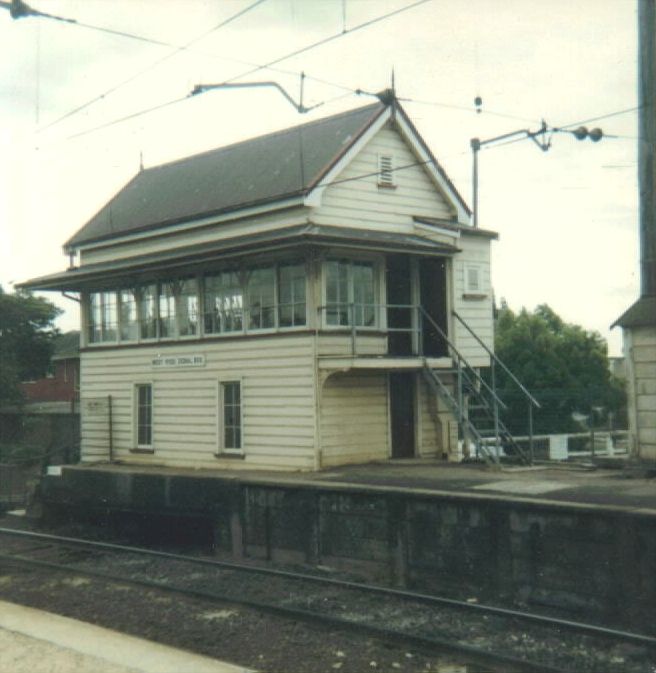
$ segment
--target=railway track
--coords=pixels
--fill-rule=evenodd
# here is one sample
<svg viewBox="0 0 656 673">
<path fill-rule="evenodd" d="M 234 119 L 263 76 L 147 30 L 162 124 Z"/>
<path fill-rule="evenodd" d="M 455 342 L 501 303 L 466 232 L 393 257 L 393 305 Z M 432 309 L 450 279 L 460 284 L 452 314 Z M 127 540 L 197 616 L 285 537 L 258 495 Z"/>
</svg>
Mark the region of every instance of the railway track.
<svg viewBox="0 0 656 673">
<path fill-rule="evenodd" d="M 124 583 L 247 607 L 302 621 L 360 633 L 404 646 L 426 650 L 457 653 L 473 661 L 504 671 L 530 672 L 599 671 L 653 671 L 656 664 L 656 638 L 647 635 L 498 607 L 325 577 L 115 544 L 0 527 L 0 564 L 85 575 L 107 581 Z M 607 653 L 604 661 L 616 663 L 612 668 L 597 668 L 583 653 Z M 632 647 L 633 656 L 630 668 L 619 653 L 627 644 Z M 564 641 L 572 646 L 562 648 Z"/>
</svg>

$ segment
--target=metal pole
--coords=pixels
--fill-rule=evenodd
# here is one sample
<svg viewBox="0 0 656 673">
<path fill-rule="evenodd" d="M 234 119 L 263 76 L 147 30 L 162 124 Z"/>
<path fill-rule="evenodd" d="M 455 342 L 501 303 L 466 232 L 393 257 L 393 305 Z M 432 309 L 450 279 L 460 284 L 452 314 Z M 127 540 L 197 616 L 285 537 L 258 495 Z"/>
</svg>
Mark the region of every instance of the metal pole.
<svg viewBox="0 0 656 673">
<path fill-rule="evenodd" d="M 472 194 L 472 208 L 473 206 L 472 221 L 473 227 L 477 228 L 479 224 L 478 190 L 478 155 L 481 145 L 480 139 L 474 138 L 470 140 L 473 156 Z"/>
<path fill-rule="evenodd" d="M 497 462 L 500 457 L 499 419 L 499 409 L 498 400 L 496 392 L 496 381 L 495 362 L 492 358 L 491 365 L 491 373 L 493 397 L 492 401 L 493 405 L 495 440 Z"/>
<path fill-rule="evenodd" d="M 108 414 L 109 436 L 109 462 L 113 462 L 113 426 L 112 395 L 108 395 Z"/>
<path fill-rule="evenodd" d="M 356 337 L 355 314 L 355 306 L 353 302 L 349 306 L 350 312 L 351 334 L 351 342 L 352 356 L 356 356 Z"/>
<path fill-rule="evenodd" d="M 534 459 L 534 451 L 533 428 L 533 405 L 529 400 L 528 407 L 529 435 L 529 455 L 530 465 L 533 465 Z"/>
</svg>

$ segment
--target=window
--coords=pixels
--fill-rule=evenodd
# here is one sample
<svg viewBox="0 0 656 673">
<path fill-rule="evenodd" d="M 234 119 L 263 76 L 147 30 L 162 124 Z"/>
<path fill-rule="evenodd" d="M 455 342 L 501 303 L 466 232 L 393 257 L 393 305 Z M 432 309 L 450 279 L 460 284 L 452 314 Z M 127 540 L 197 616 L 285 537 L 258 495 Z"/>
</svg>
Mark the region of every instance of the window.
<svg viewBox="0 0 656 673">
<path fill-rule="evenodd" d="M 157 337 L 157 286 L 154 284 L 139 287 L 138 306 L 140 330 L 140 337 L 143 339 L 153 339 Z"/>
<path fill-rule="evenodd" d="M 390 155 L 378 155 L 378 187 L 396 187 L 395 178 L 393 157 Z"/>
<path fill-rule="evenodd" d="M 119 309 L 120 341 L 132 341 L 137 340 L 139 332 L 139 325 L 137 311 L 137 288 L 132 289 L 124 289 L 119 292 Z"/>
<path fill-rule="evenodd" d="M 278 318 L 280 327 L 302 326 L 306 324 L 306 289 L 305 266 L 301 264 L 291 264 L 287 265 L 280 265 L 278 269 Z"/>
<path fill-rule="evenodd" d="M 152 384 L 136 384 L 135 389 L 136 423 L 136 442 L 137 448 L 152 448 Z"/>
<path fill-rule="evenodd" d="M 466 264 L 464 268 L 465 293 L 472 294 L 482 294 L 483 292 L 481 266 L 470 264 Z"/>
<path fill-rule="evenodd" d="M 273 328 L 275 324 L 275 267 L 270 267 L 252 269 L 248 274 L 247 295 L 249 318 L 248 329 L 258 329 Z"/>
<path fill-rule="evenodd" d="M 94 292 L 89 295 L 88 312 L 88 338 L 90 343 L 111 342 L 117 340 L 117 317 L 116 292 L 104 291 L 106 292 Z"/>
<path fill-rule="evenodd" d="M 354 262 L 342 260 L 329 260 L 325 264 L 326 302 L 326 324 L 337 326 L 345 326 L 353 324 L 357 326 L 374 326 L 376 322 L 375 285 L 375 265 L 371 262 Z"/>
<path fill-rule="evenodd" d="M 240 381 L 226 381 L 220 383 L 220 414 L 221 450 L 228 453 L 236 453 L 242 451 L 242 424 L 241 401 L 241 385 Z"/>
<path fill-rule="evenodd" d="M 215 275 L 205 277 L 205 289 L 204 324 L 206 334 L 243 331 L 243 293 L 238 273 L 231 271 L 226 271 Z"/>
<path fill-rule="evenodd" d="M 191 279 L 179 280 L 176 284 L 175 298 L 178 332 L 178 336 L 195 336 L 198 332 L 198 282 L 196 278 L 189 278 Z"/>
</svg>

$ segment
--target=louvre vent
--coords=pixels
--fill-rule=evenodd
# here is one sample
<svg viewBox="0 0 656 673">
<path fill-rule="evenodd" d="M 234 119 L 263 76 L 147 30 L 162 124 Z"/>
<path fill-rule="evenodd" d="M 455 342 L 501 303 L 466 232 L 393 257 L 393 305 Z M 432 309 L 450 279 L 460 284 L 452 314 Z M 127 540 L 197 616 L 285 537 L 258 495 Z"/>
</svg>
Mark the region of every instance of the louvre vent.
<svg viewBox="0 0 656 673">
<path fill-rule="evenodd" d="M 393 187 L 395 186 L 393 162 L 393 157 L 390 155 L 378 155 L 378 186 Z"/>
</svg>

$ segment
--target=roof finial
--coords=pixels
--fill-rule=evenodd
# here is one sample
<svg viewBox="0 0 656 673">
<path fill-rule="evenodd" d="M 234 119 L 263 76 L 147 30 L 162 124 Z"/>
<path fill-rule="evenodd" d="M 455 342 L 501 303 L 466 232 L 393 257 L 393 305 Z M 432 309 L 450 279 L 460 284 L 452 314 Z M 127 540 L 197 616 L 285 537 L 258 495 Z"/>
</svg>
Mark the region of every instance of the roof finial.
<svg viewBox="0 0 656 673">
<path fill-rule="evenodd" d="M 144 151 L 140 150 L 140 159 L 139 168 L 140 172 L 144 170 L 143 157 L 143 152 Z"/>
<path fill-rule="evenodd" d="M 391 91 L 393 96 L 396 97 L 395 86 L 395 75 L 394 68 L 392 65 L 391 76 Z"/>
</svg>

